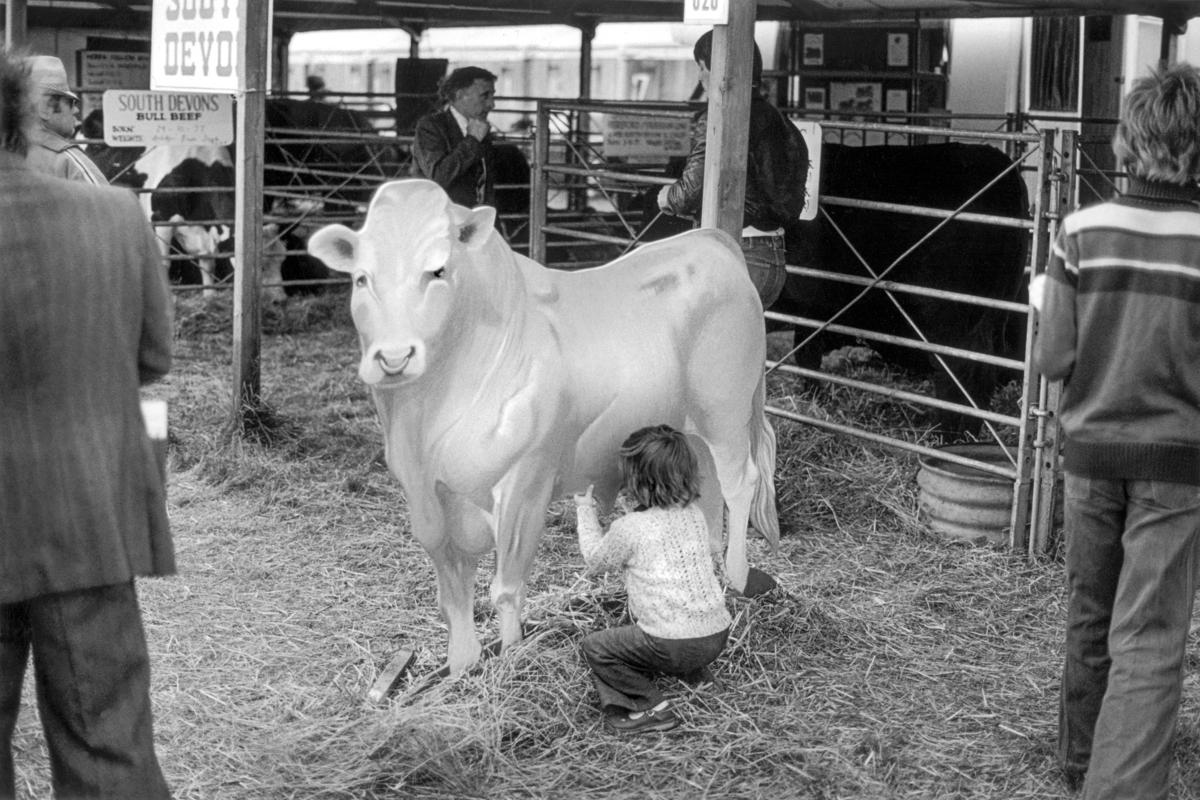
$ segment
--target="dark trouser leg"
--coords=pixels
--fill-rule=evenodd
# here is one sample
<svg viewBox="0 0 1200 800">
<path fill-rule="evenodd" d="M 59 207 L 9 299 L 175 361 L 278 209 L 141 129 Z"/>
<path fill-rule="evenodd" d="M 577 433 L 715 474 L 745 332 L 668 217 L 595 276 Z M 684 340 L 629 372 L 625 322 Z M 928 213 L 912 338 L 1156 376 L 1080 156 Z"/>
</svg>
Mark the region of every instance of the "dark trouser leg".
<svg viewBox="0 0 1200 800">
<path fill-rule="evenodd" d="M 30 644 L 28 619 L 25 605 L 21 603 L 0 604 L 0 800 L 12 800 L 15 796 L 15 781 L 11 742 L 20 708 L 21 693 Z"/>
<path fill-rule="evenodd" d="M 149 680 L 149 660 L 135 591 L 132 583 L 47 596 L 30 602 L 35 672 L 37 681 L 39 708 L 48 744 L 55 794 L 65 798 L 103 798 L 107 800 L 157 800 L 170 797 L 153 748 Z"/>
<path fill-rule="evenodd" d="M 1108 636 L 1112 610 L 1123 559 L 1121 537 L 1125 522 L 1125 496 L 1123 482 L 1090 480 L 1066 474 L 1065 478 L 1066 576 L 1069 590 L 1066 629 L 1065 660 L 1061 687 L 1058 759 L 1064 770 L 1079 773 L 1086 769 L 1091 755 L 1094 727 L 1107 686 L 1109 667 Z"/>
<path fill-rule="evenodd" d="M 636 625 L 628 625 L 596 632 L 585 637 L 581 646 L 586 661 L 593 672 L 593 679 L 600 697 L 600 708 L 614 707 L 636 711 L 652 708 L 664 698 L 652 679 L 657 674 L 683 675 L 696 672 L 716 658 L 724 646 L 729 631 L 695 639 L 670 640 L 649 636 Z"/>
<path fill-rule="evenodd" d="M 1086 800 L 1117 800 L 1134 797 L 1144 800 L 1166 800 L 1174 736 L 1182 687 L 1187 640 L 1200 563 L 1200 486 L 1154 481 L 1127 481 L 1128 501 L 1123 542 L 1125 557 L 1112 614 L 1109 638 L 1111 662 L 1106 693 L 1095 727 L 1093 750 L 1084 789 Z"/>
<path fill-rule="evenodd" d="M 663 697 L 653 681 L 653 675 L 662 670 L 665 664 L 643 631 L 637 625 L 626 625 L 589 634 L 583 640 L 581 646 L 584 657 L 592 671 L 592 677 L 600 698 L 600 708 L 607 710 L 612 707 L 636 711 L 654 707 Z"/>
</svg>

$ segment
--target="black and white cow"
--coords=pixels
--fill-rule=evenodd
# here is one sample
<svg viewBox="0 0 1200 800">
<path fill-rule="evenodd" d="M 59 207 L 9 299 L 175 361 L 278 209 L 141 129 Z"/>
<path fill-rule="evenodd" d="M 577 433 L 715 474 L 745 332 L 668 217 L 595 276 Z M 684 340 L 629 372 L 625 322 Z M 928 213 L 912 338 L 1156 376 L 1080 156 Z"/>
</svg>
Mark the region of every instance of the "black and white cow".
<svg viewBox="0 0 1200 800">
<path fill-rule="evenodd" d="M 364 207 L 380 178 L 393 172 L 396 159 L 384 145 L 338 137 L 337 133 L 374 134 L 369 120 L 359 112 L 326 103 L 270 97 L 266 110 L 268 134 L 264 150 L 264 212 L 273 219 L 266 229 L 262 270 L 268 298 L 282 298 L 282 290 L 272 284 L 328 279 L 332 275 L 323 264 L 305 251 L 308 232 L 325 222 L 311 219 L 324 212 L 354 213 Z M 89 146 L 89 153 L 112 183 L 151 191 L 141 195 L 149 217 L 158 224 L 164 255 L 175 254 L 168 264 L 173 282 L 209 284 L 229 277 L 232 267 L 235 167 L 231 147 L 195 147 L 111 148 L 101 144 Z M 85 135 L 96 139 L 103 133 L 98 111 L 85 120 Z M 287 286 L 288 293 L 315 291 L 312 285 Z"/>
</svg>

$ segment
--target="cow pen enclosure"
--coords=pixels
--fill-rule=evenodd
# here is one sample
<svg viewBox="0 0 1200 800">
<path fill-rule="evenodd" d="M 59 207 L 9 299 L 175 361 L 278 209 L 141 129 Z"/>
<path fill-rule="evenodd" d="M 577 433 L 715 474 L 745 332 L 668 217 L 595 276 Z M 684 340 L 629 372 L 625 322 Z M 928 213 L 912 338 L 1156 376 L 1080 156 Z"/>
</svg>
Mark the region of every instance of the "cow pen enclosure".
<svg viewBox="0 0 1200 800">
<path fill-rule="evenodd" d="M 766 364 L 767 373 L 787 374 L 833 391 L 863 392 L 907 417 L 903 424 L 851 426 L 804 406 L 769 406 L 774 417 L 880 443 L 1012 483 L 1010 513 L 1002 534 L 1011 548 L 1034 555 L 1055 548 L 1057 457 L 1053 413 L 1055 388 L 1028 371 L 1028 309 L 1022 294 L 979 293 L 956 277 L 955 290 L 933 283 L 892 278 L 931 247 L 928 241 L 969 231 L 1018 231 L 1027 241 L 1021 286 L 1043 263 L 1054 224 L 1075 193 L 1075 158 L 1085 156 L 1070 131 L 1012 132 L 1013 119 L 1000 118 L 995 132 L 952 129 L 940 118 L 937 125 L 822 121 L 826 142 L 851 138 L 922 143 L 950 141 L 988 147 L 1014 156 L 1008 164 L 955 202 L 936 207 L 825 193 L 818 211 L 827 237 L 840 239 L 856 262 L 853 272 L 832 273 L 812 252 L 789 253 L 789 286 L 813 287 L 839 302 L 815 311 L 804 303 L 778 304 L 766 314 L 774 343 L 792 337 Z M 501 179 L 501 229 L 513 247 L 559 269 L 579 269 L 610 261 L 647 239 L 646 195 L 668 182 L 661 161 L 605 156 L 603 137 L 607 121 L 620 116 L 687 121 L 696 109 L 690 104 L 539 101 L 532 134 L 503 139 L 514 164 Z M 378 132 L 360 111 L 342 110 L 339 116 L 325 115 L 318 127 L 275 113 L 266 141 L 264 220 L 270 226 L 261 292 L 271 300 L 345 283 L 307 255 L 303 242 L 316 227 L 336 222 L 354 226 L 374 189 L 384 181 L 409 175 L 409 138 Z M 940 341 L 927 327 L 933 308 L 939 316 L 1001 315 L 1013 345 L 1005 353 L 982 342 L 973 349 L 955 341 Z M 872 220 L 906 218 L 903 246 L 877 264 L 862 255 L 875 235 L 861 224 L 847 233 L 837 214 L 873 214 Z M 980 213 L 971 205 L 994 184 L 1017 175 L 1029 186 L 1027 214 Z M 965 420 L 970 434 L 958 438 L 988 445 L 957 451 L 941 447 L 948 439 L 929 435 L 930 420 Z M 155 223 L 165 240 L 182 226 L 230 226 L 233 219 L 210 215 L 200 219 L 159 218 Z M 213 241 L 212 252 L 173 252 L 166 257 L 175 265 L 211 258 L 219 269 L 229 247 Z M 232 185 L 153 188 L 153 195 L 231 195 Z M 933 363 L 934 379 L 905 383 L 895 364 L 912 368 L 921 358 Z M 881 302 L 897 317 L 885 331 L 854 318 L 878 315 Z M 850 346 L 824 363 L 807 351 L 839 344 Z M 965 262 L 936 267 L 943 278 L 978 265 Z M 979 389 L 976 373 L 1002 376 Z M 280 100 L 302 110 L 327 104 Z M 937 243 L 937 258 L 956 255 Z M 920 314 L 905 310 L 921 303 Z"/>
<path fill-rule="evenodd" d="M 874 137 L 881 141 L 964 143 L 994 147 L 1012 158 L 949 201 L 934 207 L 910 200 L 897 202 L 871 197 L 869 186 L 850 187 L 854 195 L 822 194 L 818 211 L 826 236 L 836 236 L 853 256 L 855 274 L 836 273 L 802 241 L 796 249 L 789 229 L 788 285 L 838 298 L 821 315 L 788 313 L 786 297 L 765 313 L 769 330 L 790 330 L 794 341 L 768 362 L 767 369 L 842 391 L 868 393 L 884 402 L 980 426 L 975 438 L 995 449 L 999 457 L 964 455 L 934 445 L 918 423 L 898 426 L 850 425 L 800 407 L 769 406 L 769 412 L 779 418 L 878 443 L 1012 481 L 1011 512 L 1005 534 L 1009 547 L 1035 556 L 1054 546 L 1057 446 L 1054 421 L 1055 388 L 1029 368 L 1032 333 L 1024 289 L 1031 275 L 1043 270 L 1051 235 L 1071 197 L 1074 150 L 1067 131 L 1014 132 L 1012 119 L 1000 118 L 997 132 L 952 129 L 943 117 L 937 126 L 837 120 L 822 122 L 825 141 Z M 542 101 L 538 109 L 532 182 L 534 229 L 543 231 L 530 250 L 535 260 L 556 263 L 548 238 L 604 244 L 614 257 L 638 244 L 661 215 L 644 200 L 673 179 L 664 175 L 665 164 L 608 157 L 597 134 L 612 116 L 627 115 L 645 119 L 690 119 L 695 109 L 684 104 L 637 104 Z M 987 236 L 989 231 L 1008 231 L 1026 241 L 1018 260 L 1007 264 L 1019 278 L 1002 293 L 977 290 L 964 271 L 982 266 L 945 245 L 948 236 Z M 889 354 L 885 359 L 915 364 L 914 356 L 932 361 L 942 387 L 899 387 L 892 372 L 865 379 L 843 368 L 866 349 Z M 941 317 L 972 314 L 1003 320 L 1010 349 L 1002 353 L 999 340 L 980 341 L 974 350 L 959 342 L 939 341 L 924 327 Z M 586 225 L 562 226 L 539 215 L 552 182 L 575 187 L 578 208 L 594 204 Z M 862 256 L 890 232 L 846 224 L 854 214 L 872 214 L 872 221 L 905 218 L 904 236 L 879 264 Z M 1020 180 L 1029 187 L 1026 205 L 1004 214 L 978 212 L 979 201 L 1003 180 Z M 935 268 L 943 283 L 896 280 L 892 275 L 933 247 L 942 234 L 935 257 L 951 262 Z M 830 363 L 795 363 L 813 341 L 833 336 L 842 345 L 859 345 Z M 895 331 L 847 320 L 875 298 L 865 317 L 878 316 L 881 303 L 900 320 Z M 1006 375 L 1007 379 L 970 387 L 971 370 Z M 935 312 L 909 313 L 914 305 L 937 303 Z M 815 304 L 802 297 L 790 304 L 810 311 Z M 954 179 L 952 165 L 945 174 L 928 176 L 931 181 Z"/>
<path fill-rule="evenodd" d="M 1034 555 L 1054 548 L 1056 464 L 1053 413 L 1054 388 L 1028 371 L 1028 308 L 1022 295 L 978 292 L 956 277 L 953 291 L 938 283 L 895 280 L 908 261 L 921 259 L 932 238 L 963 235 L 963 231 L 1017 231 L 1027 240 L 1020 284 L 1043 265 L 1052 227 L 1075 193 L 1075 156 L 1082 153 L 1070 131 L 1012 132 L 1013 120 L 1001 119 L 996 132 L 957 130 L 944 126 L 825 120 L 822 130 L 827 142 L 854 137 L 923 144 L 949 141 L 991 147 L 1015 157 L 956 203 L 936 207 L 827 193 L 820 198 L 819 213 L 826 237 L 840 239 L 855 260 L 854 272 L 833 273 L 811 252 L 789 253 L 789 286 L 813 287 L 839 302 L 815 310 L 806 302 L 778 304 L 766 314 L 775 342 L 790 334 L 792 341 L 773 355 L 765 368 L 834 390 L 866 393 L 893 407 L 913 410 L 917 416 L 903 424 L 850 426 L 800 406 L 769 406 L 774 417 L 884 444 L 1012 483 L 1011 508 L 1004 534 L 1010 547 Z M 556 268 L 579 269 L 610 261 L 645 240 L 651 213 L 644 208 L 647 194 L 668 182 L 661 161 L 606 157 L 602 138 L 608 120 L 624 115 L 641 119 L 689 120 L 696 107 L 684 103 L 540 102 L 532 135 L 503 140 L 515 163 L 501 179 L 501 229 L 514 248 Z M 385 180 L 408 176 L 410 138 L 377 132 L 360 112 L 343 111 L 341 117 L 326 115 L 320 127 L 305 127 L 276 113 L 266 141 L 264 220 L 270 226 L 261 292 L 270 299 L 344 283 L 308 256 L 303 242 L 316 227 L 336 222 L 354 226 L 373 190 Z M 1007 350 L 938 340 L 927 328 L 932 313 L 951 316 L 1001 315 L 1013 346 Z M 906 218 L 903 245 L 878 264 L 863 256 L 875 234 L 861 224 L 847 233 L 837 214 L 873 214 L 872 220 Z M 969 208 L 994 185 L 1015 175 L 1029 185 L 1027 214 L 980 213 Z M 962 454 L 939 446 L 939 438 L 928 436 L 929 420 L 967 420 L 971 440 L 989 444 Z M 160 218 L 155 223 L 165 241 L 182 226 L 230 226 L 233 219 L 210 215 L 201 219 Z M 922 358 L 934 363 L 935 383 L 904 383 L 889 362 L 911 367 Z M 229 249 L 212 239 L 212 252 L 173 252 L 166 257 L 174 264 L 192 264 L 210 257 L 219 269 Z M 230 196 L 232 185 L 153 188 L 154 196 L 193 195 Z M 886 331 L 854 319 L 879 315 L 882 302 L 898 317 Z M 808 351 L 851 345 L 824 365 Z M 978 265 L 965 262 L 936 267 L 943 278 Z M 1002 376 L 979 389 L 976 373 Z M 854 360 L 871 367 L 867 376 L 849 368 Z M 956 256 L 944 245 L 937 245 L 937 258 Z M 285 100 L 301 109 L 325 104 Z M 923 303 L 917 315 L 905 309 Z"/>
</svg>

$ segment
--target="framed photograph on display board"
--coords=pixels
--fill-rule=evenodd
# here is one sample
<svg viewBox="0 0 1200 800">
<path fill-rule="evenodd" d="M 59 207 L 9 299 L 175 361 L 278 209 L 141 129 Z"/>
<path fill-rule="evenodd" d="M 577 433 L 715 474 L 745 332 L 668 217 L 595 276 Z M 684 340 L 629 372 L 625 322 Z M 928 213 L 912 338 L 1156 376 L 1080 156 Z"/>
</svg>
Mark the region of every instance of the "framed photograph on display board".
<svg viewBox="0 0 1200 800">
<path fill-rule="evenodd" d="M 909 67 L 909 33 L 888 33 L 887 44 L 887 67 Z"/>
<path fill-rule="evenodd" d="M 829 110 L 839 113 L 837 119 L 844 121 L 858 121 L 877 122 L 878 118 L 859 116 L 864 112 L 878 112 L 882 110 L 882 84 L 877 82 L 831 82 L 829 92 Z M 870 145 L 883 143 L 883 134 L 877 131 L 869 131 L 862 133 L 843 131 L 844 142 L 848 144 L 860 143 Z"/>
<path fill-rule="evenodd" d="M 827 105 L 826 89 L 823 87 L 806 87 L 804 93 L 804 108 L 809 109 L 822 110 L 826 109 Z"/>
<path fill-rule="evenodd" d="M 882 84 L 875 82 L 834 82 L 830 84 L 829 99 L 829 106 L 833 110 L 852 115 L 856 112 L 876 112 L 881 111 L 882 91 Z"/>
<path fill-rule="evenodd" d="M 824 56 L 824 34 L 818 33 L 805 33 L 803 39 L 803 66 L 823 66 L 825 61 Z"/>
</svg>

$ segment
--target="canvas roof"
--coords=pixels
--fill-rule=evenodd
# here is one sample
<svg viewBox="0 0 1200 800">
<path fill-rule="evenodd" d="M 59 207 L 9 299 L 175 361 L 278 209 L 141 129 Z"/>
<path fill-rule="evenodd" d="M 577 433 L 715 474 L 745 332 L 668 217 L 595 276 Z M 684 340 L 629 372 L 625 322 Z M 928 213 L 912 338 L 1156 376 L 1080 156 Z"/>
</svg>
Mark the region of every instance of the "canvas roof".
<svg viewBox="0 0 1200 800">
<path fill-rule="evenodd" d="M 397 27 L 417 32 L 434 27 L 557 24 L 588 26 L 603 22 L 682 21 L 684 0 L 274 0 L 274 25 L 279 32 L 351 28 Z M 758 20 L 802 20 L 835 22 L 924 18 L 967 18 L 1056 14 L 1146 14 L 1182 21 L 1200 15 L 1200 0 L 757 0 Z M 151 0 L 23 0 L 28 27 L 149 30 Z"/>
</svg>

